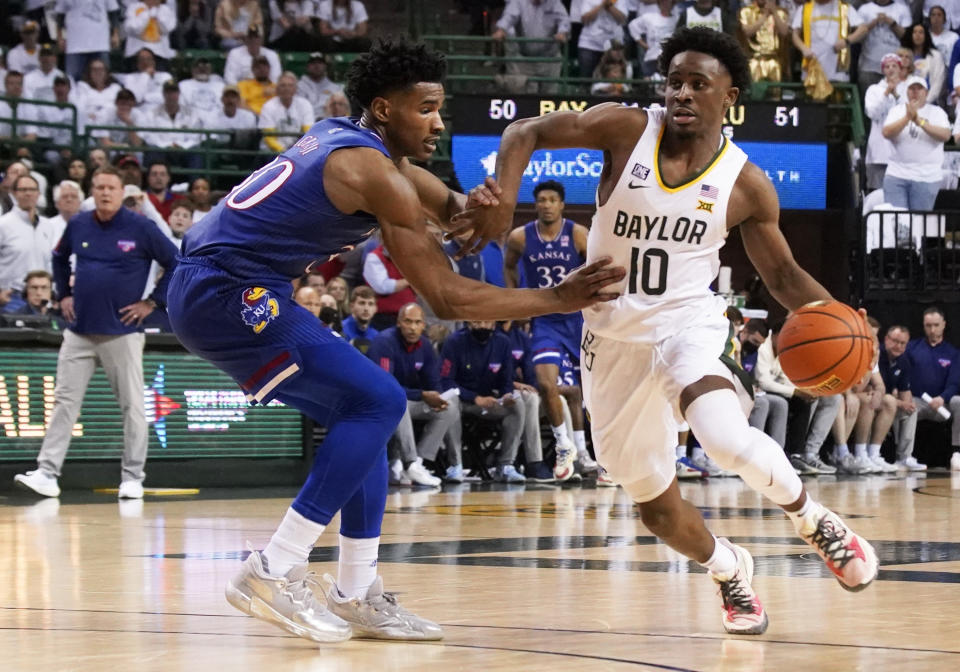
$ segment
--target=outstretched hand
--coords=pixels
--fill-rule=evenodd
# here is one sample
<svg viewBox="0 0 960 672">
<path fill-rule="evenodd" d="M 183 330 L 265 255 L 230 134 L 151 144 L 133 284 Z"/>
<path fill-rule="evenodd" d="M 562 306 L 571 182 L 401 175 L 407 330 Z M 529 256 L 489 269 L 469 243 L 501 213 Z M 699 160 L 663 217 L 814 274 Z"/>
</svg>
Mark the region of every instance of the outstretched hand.
<svg viewBox="0 0 960 672">
<path fill-rule="evenodd" d="M 563 307 L 560 312 L 573 312 L 581 310 L 597 303 L 614 300 L 620 296 L 620 292 L 612 291 L 610 286 L 623 280 L 627 271 L 621 266 L 610 266 L 612 259 L 608 257 L 602 257 L 592 264 L 581 267 L 566 276 L 562 283 L 553 288 L 563 302 Z"/>
<path fill-rule="evenodd" d="M 452 227 L 448 234 L 451 238 L 456 237 L 462 239 L 469 236 L 461 246 L 455 258 L 460 259 L 467 255 L 480 251 L 492 240 L 498 238 L 509 229 L 512 223 L 513 207 L 501 201 L 502 190 L 496 180 L 488 176 L 482 185 L 475 187 L 469 192 L 465 209 L 451 218 Z"/>
</svg>

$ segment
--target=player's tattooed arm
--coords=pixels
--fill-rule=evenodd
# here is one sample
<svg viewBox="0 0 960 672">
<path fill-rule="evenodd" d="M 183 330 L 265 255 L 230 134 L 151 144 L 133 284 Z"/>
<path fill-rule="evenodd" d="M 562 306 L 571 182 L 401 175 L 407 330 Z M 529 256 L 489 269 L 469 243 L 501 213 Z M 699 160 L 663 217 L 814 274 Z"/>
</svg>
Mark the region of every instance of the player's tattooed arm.
<svg viewBox="0 0 960 672">
<path fill-rule="evenodd" d="M 509 290 L 464 278 L 453 271 L 449 262 L 436 240 L 428 234 L 419 195 L 410 179 L 400 173 L 391 161 L 375 150 L 364 148 L 351 148 L 333 153 L 325 166 L 323 182 L 326 193 L 334 205 L 343 212 L 365 211 L 375 215 L 380 223 L 384 243 L 406 279 L 426 300 L 441 319 L 515 319 L 556 312 L 572 312 L 619 296 L 607 287 L 622 280 L 625 274 L 624 268 L 610 266 L 607 258 L 573 272 L 559 286 L 548 289 Z"/>
<path fill-rule="evenodd" d="M 455 233 L 474 232 L 461 249 L 460 256 L 482 248 L 489 241 L 497 238 L 510 228 L 522 176 L 534 151 L 539 149 L 584 148 L 601 150 L 608 154 L 619 156 L 629 152 L 646 127 L 646 114 L 634 108 L 625 107 L 618 103 L 605 103 L 580 112 L 556 112 L 534 118 L 521 119 L 510 124 L 502 135 L 496 162 L 496 180 L 502 190 L 498 205 L 485 208 L 468 210 L 454 218 Z"/>
<path fill-rule="evenodd" d="M 451 220 L 454 216 L 472 207 L 498 206 L 499 187 L 492 178 L 487 178 L 486 182 L 473 188 L 468 195 L 451 190 L 438 178 L 427 170 L 414 165 L 409 160 L 403 159 L 398 167 L 401 173 L 413 183 L 423 207 L 425 216 L 445 231 L 452 229 Z"/>
<path fill-rule="evenodd" d="M 810 302 L 831 299 L 829 292 L 807 272 L 798 265 L 779 227 L 779 204 L 775 189 L 762 170 L 748 161 L 737 180 L 728 210 L 728 226 L 739 221 L 743 243 L 748 256 L 773 297 L 789 310 L 794 310 Z"/>
</svg>

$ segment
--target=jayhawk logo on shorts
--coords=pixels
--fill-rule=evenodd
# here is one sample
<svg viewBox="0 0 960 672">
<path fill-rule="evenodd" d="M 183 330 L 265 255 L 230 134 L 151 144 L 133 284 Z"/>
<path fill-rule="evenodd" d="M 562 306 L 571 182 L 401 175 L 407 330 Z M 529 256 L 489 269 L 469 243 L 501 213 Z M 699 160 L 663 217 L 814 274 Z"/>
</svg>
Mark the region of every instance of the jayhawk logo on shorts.
<svg viewBox="0 0 960 672">
<path fill-rule="evenodd" d="M 266 327 L 269 322 L 277 318 L 279 314 L 279 305 L 276 299 L 270 291 L 261 287 L 252 287 L 243 291 L 243 304 L 241 315 L 244 323 L 252 327 L 254 332 L 258 334 Z"/>
</svg>

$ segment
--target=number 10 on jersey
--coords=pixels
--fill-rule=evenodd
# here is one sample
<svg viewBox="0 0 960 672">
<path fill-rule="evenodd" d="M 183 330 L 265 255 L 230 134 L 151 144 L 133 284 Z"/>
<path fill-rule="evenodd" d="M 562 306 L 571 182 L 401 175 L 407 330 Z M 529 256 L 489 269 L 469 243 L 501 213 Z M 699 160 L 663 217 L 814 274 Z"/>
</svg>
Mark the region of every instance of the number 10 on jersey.
<svg viewBox="0 0 960 672">
<path fill-rule="evenodd" d="M 669 259 L 666 251 L 658 248 L 648 248 L 642 251 L 637 247 L 632 247 L 631 252 L 631 259 L 628 280 L 628 294 L 638 294 L 638 275 L 640 282 L 640 290 L 647 295 L 661 295 L 666 291 L 668 264 Z"/>
</svg>

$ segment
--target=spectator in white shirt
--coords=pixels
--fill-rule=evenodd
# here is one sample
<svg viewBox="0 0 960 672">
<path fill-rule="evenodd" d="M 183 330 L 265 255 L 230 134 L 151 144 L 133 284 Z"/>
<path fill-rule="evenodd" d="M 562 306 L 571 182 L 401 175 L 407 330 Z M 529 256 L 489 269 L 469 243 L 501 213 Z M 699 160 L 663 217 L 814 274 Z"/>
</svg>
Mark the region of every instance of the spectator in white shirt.
<svg viewBox="0 0 960 672">
<path fill-rule="evenodd" d="M 104 121 L 105 125 L 120 127 L 127 127 L 131 130 L 97 130 L 90 133 L 91 137 L 97 137 L 100 145 L 108 148 L 116 146 L 140 146 L 144 144 L 143 140 L 134 128 L 149 125 L 144 117 L 148 111 L 135 108 L 136 100 L 134 93 L 127 89 L 122 89 L 117 93 L 113 113 Z"/>
<path fill-rule="evenodd" d="M 215 11 L 214 20 L 214 28 L 221 41 L 221 48 L 233 48 L 241 44 L 248 32 L 253 29 L 260 29 L 264 22 L 259 0 L 220 0 Z M 235 83 L 235 81 L 231 82 L 228 78 L 228 83 Z"/>
<path fill-rule="evenodd" d="M 930 34 L 923 23 L 914 23 L 904 34 L 901 42 L 902 46 L 912 50 L 914 61 L 914 74 L 923 78 L 927 81 L 929 89 L 928 98 L 933 104 L 938 101 L 946 80 L 946 66 L 944 60 L 939 51 L 933 44 Z"/>
<path fill-rule="evenodd" d="M 884 199 L 891 205 L 917 211 L 932 210 L 942 179 L 942 168 L 944 156 L 944 144 L 950 137 L 951 131 L 947 115 L 941 108 L 927 102 L 928 84 L 924 78 L 914 75 L 906 79 L 907 101 L 893 107 L 887 117 L 881 134 L 893 144 L 893 150 L 888 163 L 883 183 Z"/>
<path fill-rule="evenodd" d="M 883 136 L 882 129 L 890 110 L 905 99 L 906 94 L 905 75 L 901 59 L 898 54 L 892 52 L 883 56 L 881 63 L 885 79 L 868 87 L 865 94 L 864 109 L 866 115 L 871 121 L 871 128 L 866 151 L 866 173 L 868 189 L 872 190 L 882 188 L 884 174 L 892 149 L 890 141 Z"/>
<path fill-rule="evenodd" d="M 85 197 L 81 185 L 72 180 L 64 180 L 54 186 L 53 193 L 54 203 L 58 214 L 50 219 L 52 229 L 56 234 L 56 239 L 59 240 L 66 225 L 72 217 L 80 211 L 81 205 Z"/>
<path fill-rule="evenodd" d="M 578 42 L 579 77 L 592 77 L 596 67 L 612 40 L 622 40 L 623 26 L 627 20 L 627 10 L 617 4 L 617 0 L 582 0 L 580 19 L 583 25 Z"/>
<path fill-rule="evenodd" d="M 27 139 L 39 139 L 47 145 L 43 156 L 50 164 L 71 158 L 76 133 L 81 135 L 84 130 L 82 115 L 79 110 L 75 110 L 74 99 L 71 93 L 71 82 L 66 76 L 61 75 L 54 80 L 53 91 L 54 101 L 63 106 L 41 105 L 23 105 L 23 117 L 35 121 L 58 124 L 62 126 L 31 126 L 24 129 Z M 54 144 L 58 147 L 48 147 Z"/>
<path fill-rule="evenodd" d="M 858 64 L 859 84 L 864 90 L 883 79 L 881 60 L 884 55 L 895 51 L 899 46 L 904 32 L 911 22 L 910 10 L 907 6 L 893 0 L 875 0 L 862 4 L 857 10 L 864 27 L 868 32 L 863 42 Z"/>
<path fill-rule="evenodd" d="M 177 83 L 169 79 L 163 86 L 163 104 L 155 107 L 143 116 L 144 125 L 148 127 L 170 129 L 170 131 L 144 131 L 141 136 L 148 145 L 155 147 L 183 150 L 187 150 L 201 143 L 204 138 L 203 134 L 195 133 L 190 130 L 202 128 L 202 121 L 188 108 L 179 104 L 180 93 Z M 198 170 L 203 164 L 203 155 L 186 151 L 177 152 L 149 153 L 144 157 L 148 164 L 159 161 Z"/>
<path fill-rule="evenodd" d="M 281 76 L 276 85 L 277 95 L 266 102 L 262 108 L 259 121 L 259 127 L 264 133 L 262 144 L 263 149 L 280 153 L 294 144 L 304 132 L 308 130 L 313 123 L 315 117 L 313 107 L 307 99 L 297 95 L 297 76 L 291 72 L 286 72 Z M 270 135 L 270 133 L 293 133 L 293 135 Z"/>
<path fill-rule="evenodd" d="M 313 107 L 315 118 L 324 118 L 324 107 L 331 94 L 344 91 L 342 86 L 333 82 L 327 77 L 328 67 L 325 55 L 319 52 L 313 52 L 310 56 L 306 66 L 305 74 L 300 78 L 297 89 L 297 93 L 308 100 Z"/>
<path fill-rule="evenodd" d="M 123 87 L 113 79 L 104 60 L 94 59 L 87 64 L 85 78 L 77 83 L 75 96 L 83 113 L 85 126 L 105 124 L 107 119 L 112 115 L 117 94 Z"/>
<path fill-rule="evenodd" d="M 25 75 L 40 67 L 38 38 L 39 34 L 39 25 L 33 21 L 25 21 L 20 31 L 21 43 L 10 49 L 6 57 L 8 68 L 19 72 Z"/>
<path fill-rule="evenodd" d="M 939 5 L 935 5 L 929 12 L 929 30 L 932 42 L 940 53 L 944 63 L 948 65 L 951 61 L 952 52 L 955 44 L 960 37 L 957 33 L 949 29 L 948 24 L 948 18 L 945 8 Z M 947 73 L 948 79 L 951 73 Z"/>
<path fill-rule="evenodd" d="M 241 98 L 238 88 L 233 85 L 225 85 L 221 97 L 221 108 L 217 116 L 212 120 L 208 127 L 212 129 L 229 129 L 233 131 L 232 137 L 224 135 L 217 135 L 213 138 L 216 142 L 245 147 L 249 146 L 257 128 L 257 118 L 254 113 L 241 107 Z"/>
<path fill-rule="evenodd" d="M 132 62 L 141 49 L 148 49 L 157 59 L 160 69 L 166 69 L 166 61 L 174 56 L 176 52 L 170 46 L 170 34 L 176 28 L 177 20 L 175 9 L 161 0 L 144 0 L 140 2 L 136 2 L 127 8 L 124 24 L 124 32 L 126 36 L 125 57 Z"/>
<path fill-rule="evenodd" d="M 224 81 L 228 84 L 236 84 L 242 80 L 253 78 L 252 65 L 253 58 L 259 55 L 265 56 L 270 64 L 270 81 L 276 81 L 282 71 L 279 58 L 276 52 L 268 48 L 262 46 L 263 40 L 259 29 L 251 29 L 246 36 L 244 44 L 230 50 L 227 56 L 224 69 Z"/>
<path fill-rule="evenodd" d="M 59 77 L 64 77 L 64 72 L 56 67 L 57 56 L 51 45 L 42 45 L 39 52 L 39 67 L 26 74 L 24 78 L 24 98 L 36 100 L 54 100 L 54 80 Z"/>
<path fill-rule="evenodd" d="M 368 17 L 367 11 L 363 3 L 359 0 L 320 0 L 317 7 L 317 14 L 320 24 L 321 44 L 324 51 L 345 52 L 363 52 L 369 50 L 371 44 L 370 40 L 366 37 Z"/>
<path fill-rule="evenodd" d="M 351 106 L 345 94 L 340 91 L 329 96 L 324 108 L 324 118 L 339 117 L 348 117 L 351 113 Z"/>
<path fill-rule="evenodd" d="M 212 74 L 212 67 L 210 61 L 205 58 L 198 58 L 192 66 L 192 79 L 182 80 L 179 84 L 182 103 L 196 112 L 199 116 L 205 120 L 218 113 L 221 108 L 220 100 L 224 86 L 223 79 L 218 75 Z"/>
<path fill-rule="evenodd" d="M 60 52 L 66 54 L 65 64 L 67 73 L 74 81 L 79 80 L 91 60 L 99 59 L 105 62 L 109 59 L 109 49 L 119 47 L 120 39 L 118 27 L 119 21 L 119 7 L 116 0 L 56 0 L 55 11 L 60 32 L 58 42 Z"/>
<path fill-rule="evenodd" d="M 272 22 L 270 34 L 268 42 L 272 48 L 282 51 L 309 51 L 316 43 L 317 38 L 314 32 L 312 21 L 315 11 L 315 0 L 270 0 L 269 9 Z"/>
<path fill-rule="evenodd" d="M 12 192 L 15 204 L 11 211 L 0 217 L 0 289 L 12 288 L 16 291 L 22 291 L 26 274 L 30 271 L 42 269 L 51 272 L 52 250 L 60 238 L 49 219 L 40 216 L 37 208 L 40 191 L 40 185 L 32 175 L 22 175 L 13 182 Z"/>
<path fill-rule="evenodd" d="M 633 40 L 644 50 L 643 59 L 641 63 L 641 71 L 644 77 L 650 77 L 658 72 L 658 60 L 662 51 L 661 42 L 672 34 L 677 24 L 677 18 L 672 12 L 673 0 L 658 0 L 658 11 L 643 12 L 628 24 L 628 31 Z"/>
<path fill-rule="evenodd" d="M 19 71 L 9 70 L 4 77 L 5 95 L 13 99 L 12 104 L 5 101 L 0 101 L 0 119 L 21 119 L 23 104 L 18 101 L 22 98 L 23 84 L 23 76 Z M 11 138 L 14 134 L 13 123 L 0 121 L 0 138 Z M 16 132 L 18 136 L 24 130 L 18 123 Z"/>
<path fill-rule="evenodd" d="M 188 196 L 194 206 L 192 221 L 196 223 L 212 210 L 211 187 L 210 182 L 205 178 L 200 177 L 193 180 L 190 184 L 188 191 Z"/>
<path fill-rule="evenodd" d="M 163 100 L 162 88 L 165 82 L 171 79 L 171 74 L 162 70 L 158 70 L 158 62 L 154 54 L 147 48 L 142 48 L 136 55 L 136 72 L 117 76 L 122 80 L 124 87 L 133 93 L 139 106 L 146 108 L 161 104 Z"/>
</svg>

